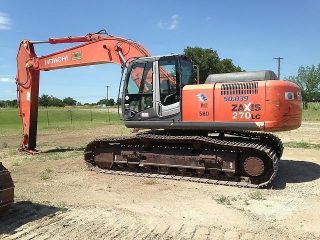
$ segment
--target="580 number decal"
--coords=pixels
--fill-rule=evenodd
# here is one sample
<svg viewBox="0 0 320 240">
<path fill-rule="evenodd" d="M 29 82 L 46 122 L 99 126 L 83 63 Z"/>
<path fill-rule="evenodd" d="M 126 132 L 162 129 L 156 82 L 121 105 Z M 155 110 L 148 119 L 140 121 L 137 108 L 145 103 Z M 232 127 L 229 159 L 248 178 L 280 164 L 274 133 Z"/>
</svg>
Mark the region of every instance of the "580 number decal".
<svg viewBox="0 0 320 240">
<path fill-rule="evenodd" d="M 205 117 L 209 116 L 209 112 L 207 111 L 199 111 L 199 116 L 201 117 Z"/>
</svg>

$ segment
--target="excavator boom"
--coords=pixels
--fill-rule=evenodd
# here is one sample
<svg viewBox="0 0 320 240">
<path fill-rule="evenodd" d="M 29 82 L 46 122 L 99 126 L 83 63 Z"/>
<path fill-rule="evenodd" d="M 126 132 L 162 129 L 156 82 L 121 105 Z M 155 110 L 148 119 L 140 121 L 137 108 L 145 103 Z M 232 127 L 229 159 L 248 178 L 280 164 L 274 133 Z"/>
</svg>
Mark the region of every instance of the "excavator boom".
<svg viewBox="0 0 320 240">
<path fill-rule="evenodd" d="M 31 152 L 36 151 L 37 120 L 38 114 L 38 103 L 39 87 L 40 71 L 47 71 L 57 69 L 99 64 L 108 63 L 112 63 L 119 64 L 123 67 L 135 58 L 140 57 L 147 57 L 151 54 L 141 45 L 133 41 L 118 37 L 98 33 L 94 34 L 89 34 L 78 37 L 54 38 L 49 38 L 48 41 L 33 41 L 25 40 L 21 42 L 17 57 L 17 74 L 16 78 L 17 90 L 17 95 L 19 110 L 23 126 L 23 139 L 21 145 L 21 149 Z M 41 43 L 57 44 L 68 43 L 84 43 L 77 46 L 73 47 L 41 57 L 36 56 L 34 45 Z"/>
</svg>

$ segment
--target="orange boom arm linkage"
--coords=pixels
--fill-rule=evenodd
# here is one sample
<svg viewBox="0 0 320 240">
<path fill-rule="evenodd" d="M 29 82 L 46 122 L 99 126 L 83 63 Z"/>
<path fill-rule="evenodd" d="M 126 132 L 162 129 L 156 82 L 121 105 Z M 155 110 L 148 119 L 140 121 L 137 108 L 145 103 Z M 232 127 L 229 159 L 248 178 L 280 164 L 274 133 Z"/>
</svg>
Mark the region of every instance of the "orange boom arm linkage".
<svg viewBox="0 0 320 240">
<path fill-rule="evenodd" d="M 99 34 L 87 34 L 87 36 L 60 38 L 51 38 L 46 41 L 42 41 L 34 42 L 27 40 L 22 41 L 20 45 L 17 57 L 17 74 L 16 78 L 18 105 L 23 126 L 23 139 L 21 145 L 21 149 L 30 152 L 36 151 L 37 122 L 38 114 L 38 101 L 39 89 L 40 71 L 47 71 L 57 69 L 99 64 L 108 63 L 114 63 L 124 65 L 137 57 L 143 57 L 150 56 L 150 53 L 141 45 L 133 41 L 109 35 Z M 34 48 L 34 44 L 45 43 L 53 44 L 68 43 L 76 43 L 81 42 L 83 44 L 45 56 L 37 57 Z"/>
</svg>

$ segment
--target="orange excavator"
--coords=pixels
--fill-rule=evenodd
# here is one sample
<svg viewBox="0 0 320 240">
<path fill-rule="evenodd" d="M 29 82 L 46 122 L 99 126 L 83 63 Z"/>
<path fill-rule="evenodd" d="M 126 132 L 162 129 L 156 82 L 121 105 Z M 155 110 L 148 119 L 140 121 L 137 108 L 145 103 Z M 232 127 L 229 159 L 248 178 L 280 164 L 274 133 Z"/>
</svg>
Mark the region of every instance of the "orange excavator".
<svg viewBox="0 0 320 240">
<path fill-rule="evenodd" d="M 110 174 L 193 181 L 205 183 L 257 188 L 269 185 L 277 174 L 279 161 L 282 155 L 283 147 L 280 139 L 269 132 L 286 131 L 298 128 L 301 124 L 301 91 L 297 85 L 289 81 L 278 80 L 276 75 L 271 71 L 244 72 L 209 75 L 204 84 L 199 84 L 192 61 L 183 55 L 152 56 L 142 45 L 130 40 L 110 35 L 105 32 L 99 32 L 79 37 L 51 38 L 46 41 L 22 41 L 17 57 L 17 83 L 18 101 L 23 128 L 22 150 L 32 153 L 36 152 L 38 101 L 40 71 L 44 71 L 106 63 L 115 63 L 121 65 L 123 72 L 119 88 L 119 96 L 121 100 L 121 111 L 125 126 L 129 128 L 141 128 L 146 130 L 129 136 L 109 137 L 92 141 L 85 147 L 84 158 L 93 170 Z M 38 57 L 33 46 L 41 43 L 57 44 L 64 43 L 80 43 L 82 44 L 49 55 Z"/>
</svg>

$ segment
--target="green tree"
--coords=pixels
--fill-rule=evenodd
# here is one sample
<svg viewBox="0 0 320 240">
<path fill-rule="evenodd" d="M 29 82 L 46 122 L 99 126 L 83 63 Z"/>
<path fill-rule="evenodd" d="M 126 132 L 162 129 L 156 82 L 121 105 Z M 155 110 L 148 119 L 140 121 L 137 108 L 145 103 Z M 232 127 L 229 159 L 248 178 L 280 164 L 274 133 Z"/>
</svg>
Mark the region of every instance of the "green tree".
<svg viewBox="0 0 320 240">
<path fill-rule="evenodd" d="M 320 102 L 320 91 L 318 91 L 315 96 L 315 100 L 316 102 Z"/>
<path fill-rule="evenodd" d="M 17 100 L 1 100 L 0 103 L 0 108 L 13 107 L 17 107 Z"/>
<path fill-rule="evenodd" d="M 48 107 L 50 103 L 50 97 L 47 95 L 44 94 L 40 96 L 38 102 L 39 105 L 41 106 Z"/>
<path fill-rule="evenodd" d="M 318 66 L 313 65 L 309 66 L 300 66 L 298 70 L 298 74 L 295 76 L 290 76 L 289 79 L 290 80 L 296 83 L 300 87 L 302 92 L 302 96 L 304 103 L 305 108 L 309 108 L 308 107 L 307 103 L 309 102 L 316 101 L 319 95 L 320 87 L 320 64 L 316 65 Z"/>
<path fill-rule="evenodd" d="M 106 99 L 102 99 L 98 101 L 97 104 L 97 105 L 101 105 L 106 104 Z"/>
<path fill-rule="evenodd" d="M 63 99 L 63 103 L 67 106 L 73 106 L 77 105 L 77 101 L 74 99 L 70 97 L 65 98 Z"/>
<path fill-rule="evenodd" d="M 235 66 L 233 63 L 231 59 L 222 59 L 218 64 L 219 73 L 223 73 L 238 72 L 242 71 L 240 67 L 239 66 Z"/>
<path fill-rule="evenodd" d="M 106 106 L 111 106 L 115 105 L 115 102 L 113 98 L 111 98 L 107 100 L 106 99 L 102 99 L 97 102 L 97 106 L 98 105 L 106 104 Z"/>
<path fill-rule="evenodd" d="M 200 80 L 201 83 L 204 83 L 209 74 L 222 73 L 237 72 L 242 71 L 240 67 L 234 65 L 231 59 L 223 59 L 221 60 L 217 52 L 210 48 L 190 47 L 188 47 L 184 49 L 184 54 L 190 58 L 191 58 L 194 64 L 199 66 L 199 70 Z"/>
<path fill-rule="evenodd" d="M 50 96 L 50 101 L 49 106 L 62 107 L 66 106 L 65 105 L 62 100 L 53 96 Z"/>
<path fill-rule="evenodd" d="M 65 105 L 62 100 L 53 96 L 51 96 L 43 94 L 39 98 L 39 105 L 42 106 L 47 107 L 51 106 L 60 107 L 66 106 Z"/>
<path fill-rule="evenodd" d="M 115 102 L 113 98 L 110 98 L 107 103 L 108 106 L 112 106 L 115 105 Z"/>
</svg>

